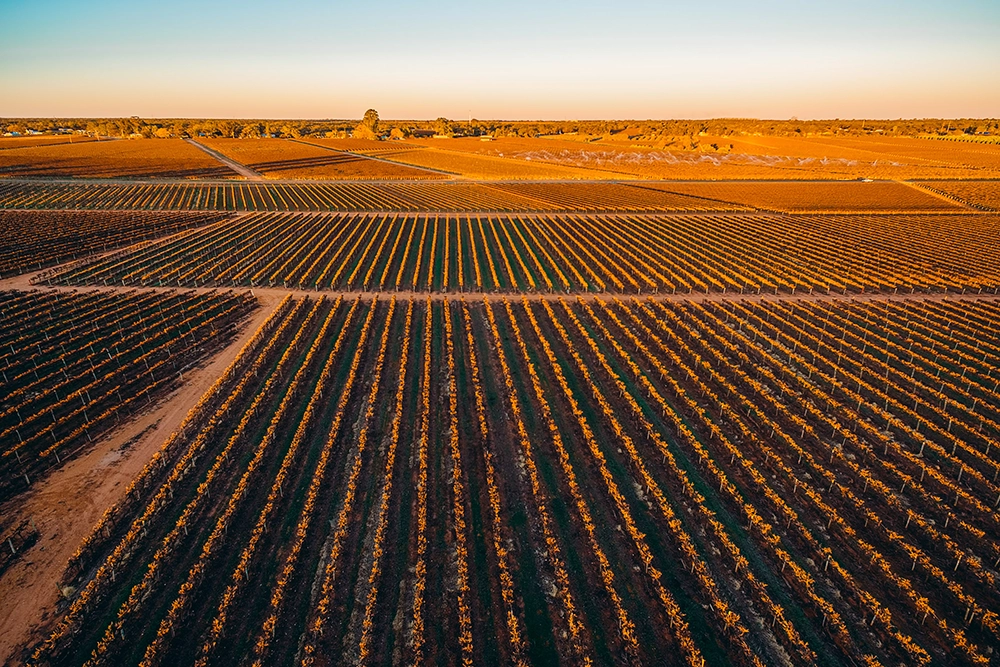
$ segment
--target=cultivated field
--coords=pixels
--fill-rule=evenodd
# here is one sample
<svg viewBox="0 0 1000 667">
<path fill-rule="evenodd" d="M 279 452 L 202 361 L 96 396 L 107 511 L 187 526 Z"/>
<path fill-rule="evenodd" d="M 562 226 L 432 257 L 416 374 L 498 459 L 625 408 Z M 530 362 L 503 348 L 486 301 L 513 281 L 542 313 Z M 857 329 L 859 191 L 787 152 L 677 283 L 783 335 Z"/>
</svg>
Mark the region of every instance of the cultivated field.
<svg viewBox="0 0 1000 667">
<path fill-rule="evenodd" d="M 209 147 L 271 179 L 335 179 L 400 180 L 445 178 L 445 175 L 393 164 L 327 148 L 320 148 L 303 142 L 280 139 L 203 139 L 197 140 L 202 144 Z"/>
<path fill-rule="evenodd" d="M 66 143 L 83 143 L 96 140 L 93 138 L 84 136 L 56 135 L 41 135 L 39 136 L 7 137 L 0 137 L 0 150 L 15 148 L 19 148 L 54 145 Z"/>
<path fill-rule="evenodd" d="M 225 343 L 235 327 L 256 305 L 247 296 L 224 293 L 203 296 L 180 292 L 158 295 L 146 293 L 89 293 L 75 294 L 16 292 L 0 292 L 0 343 L 4 381 L 0 386 L 0 439 L 4 444 L 0 457 L 0 504 L 27 488 L 43 474 L 65 462 L 96 439 L 180 384 L 183 374 Z"/>
<path fill-rule="evenodd" d="M 1000 180 L 988 181 L 976 181 L 942 181 L 920 182 L 919 186 L 935 191 L 955 200 L 978 209 L 995 211 L 1000 209 Z"/>
<path fill-rule="evenodd" d="M 645 186 L 717 200 L 740 203 L 750 207 L 788 212 L 851 213 L 862 211 L 885 213 L 916 213 L 958 211 L 962 208 L 961 202 L 950 201 L 934 192 L 900 182 L 823 181 L 819 182 L 800 182 L 760 181 L 754 182 L 682 183 L 652 183 Z"/>
<path fill-rule="evenodd" d="M 63 663 L 154 664 L 220 663 L 313 664 L 467 659 L 475 663 L 621 662 L 659 664 L 669 654 L 679 663 L 978 663 L 997 642 L 996 461 L 989 455 L 1000 404 L 992 386 L 1000 366 L 999 309 L 994 302 L 774 303 L 665 304 L 651 300 L 432 302 L 418 300 L 286 300 L 203 402 L 73 559 L 67 578 L 82 590 L 35 658 Z"/>
<path fill-rule="evenodd" d="M 333 215 L 270 213 L 230 218 L 93 262 L 84 262 L 45 279 L 49 284 L 76 285 L 262 287 L 365 291 L 502 292 L 725 293 L 770 294 L 820 291 L 855 294 L 873 291 L 996 291 L 1000 284 L 1000 256 L 990 250 L 1000 242 L 1000 220 L 995 216 L 913 216 L 615 215 L 477 215 L 361 214 Z"/>
<path fill-rule="evenodd" d="M 394 140 L 390 141 L 350 138 L 321 138 L 309 137 L 302 140 L 312 144 L 352 153 L 376 155 L 403 150 L 412 150 L 421 146 L 412 142 Z"/>
<path fill-rule="evenodd" d="M 529 138 L 502 138 L 485 142 L 478 137 L 392 141 L 353 139 L 250 139 L 199 138 L 195 140 L 272 179 L 365 180 L 397 180 L 455 178 L 478 180 L 577 180 L 624 179 L 678 180 L 812 180 L 817 179 L 850 180 L 865 178 L 884 180 L 1000 179 L 1000 148 L 993 144 L 896 137 L 849 137 L 827 136 L 792 137 L 700 135 L 646 143 L 625 133 L 606 138 L 564 136 Z M 85 137 L 45 136 L 0 138 L 0 177 L 47 177 L 103 178 L 120 177 L 207 178 L 238 178 L 227 166 L 182 139 L 149 139 L 89 141 Z"/>
<path fill-rule="evenodd" d="M 573 187 L 572 183 L 481 183 L 459 182 L 395 183 L 243 183 L 221 184 L 153 183 L 87 184 L 84 188 L 71 183 L 21 182 L 0 183 L 0 209 L 73 209 L 259 211 L 597 211 L 746 211 L 748 206 L 668 192 L 639 185 L 610 182 L 593 183 L 586 188 Z M 942 208 L 954 210 L 955 204 L 940 199 Z"/>
<path fill-rule="evenodd" d="M 204 140 L 205 145 L 268 177 L 305 176 L 301 182 L 137 180 L 120 175 L 163 175 L 186 149 L 232 175 L 218 160 L 188 143 L 92 142 L 93 173 L 120 178 L 106 183 L 41 178 L 0 180 L 0 600 L 0 663 L 15 665 L 691 665 L 989 665 L 1000 652 L 1000 227 L 992 180 L 945 180 L 944 174 L 992 174 L 991 146 L 927 140 L 745 137 L 731 151 L 771 181 L 655 181 L 641 161 L 614 163 L 615 180 L 580 181 L 606 168 L 574 159 L 507 155 L 537 144 L 645 156 L 668 149 L 554 139 L 419 142 Z M 358 154 L 418 163 L 489 181 L 321 182 L 350 159 L 375 171 L 397 167 Z M 828 176 L 857 178 L 863 161 L 894 179 L 929 173 L 938 181 L 817 181 Z M 146 163 L 93 156 L 147 145 Z M 77 151 L 76 144 L 0 150 L 0 160 L 19 151 Z M 818 150 L 855 166 L 821 164 Z M 785 153 L 792 162 L 748 160 Z"/>
<path fill-rule="evenodd" d="M 197 178 L 234 178 L 238 175 L 217 160 L 181 139 L 139 139 L 135 140 L 109 140 L 18 148 L 0 151 L 0 177 L 34 178 L 47 177 L 90 178 L 144 178 L 155 177 L 192 179 Z"/>
<path fill-rule="evenodd" d="M 433 169 L 458 176 L 478 180 L 533 180 L 554 179 L 591 180 L 628 177 L 630 175 L 589 168 L 580 168 L 536 161 L 533 162 L 530 156 L 525 159 L 493 155 L 478 155 L 438 148 L 434 145 L 418 150 L 395 151 L 378 155 L 394 162 Z"/>
<path fill-rule="evenodd" d="M 162 237 L 177 231 L 218 221 L 227 215 L 215 213 L 90 211 L 0 211 L 0 279 L 53 265 L 134 244 L 141 240 Z"/>
<path fill-rule="evenodd" d="M 1000 178 L 1000 153 L 996 146 L 909 138 L 883 137 L 842 137 L 820 136 L 800 138 L 767 136 L 713 136 L 675 137 L 673 142 L 644 143 L 641 139 L 630 139 L 626 131 L 618 137 L 596 141 L 582 137 L 564 136 L 535 139 L 505 138 L 486 143 L 464 139 L 447 142 L 448 149 L 527 160 L 621 172 L 652 179 L 705 180 L 736 179 L 871 179 Z M 429 140 L 410 140 L 417 145 L 428 145 Z"/>
</svg>

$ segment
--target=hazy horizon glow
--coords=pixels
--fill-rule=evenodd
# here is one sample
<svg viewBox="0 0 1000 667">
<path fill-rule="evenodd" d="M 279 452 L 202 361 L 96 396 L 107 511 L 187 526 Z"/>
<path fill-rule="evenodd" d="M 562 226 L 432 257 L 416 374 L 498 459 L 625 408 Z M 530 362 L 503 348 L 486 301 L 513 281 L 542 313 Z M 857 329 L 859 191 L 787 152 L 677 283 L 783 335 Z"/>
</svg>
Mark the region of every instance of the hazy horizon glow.
<svg viewBox="0 0 1000 667">
<path fill-rule="evenodd" d="M 995 117 L 1000 114 L 1000 3 L 979 0 L 809 3 L 787 1 L 674 3 L 645 1 L 528 3 L 521 0 L 498 5 L 440 0 L 417 5 L 393 1 L 376 4 L 227 2 L 198 3 L 185 0 L 149 5 L 113 0 L 88 2 L 0 0 L 0 117 L 79 117 L 358 118 L 371 106 L 385 118 L 581 119 L 608 118 L 707 118 L 712 117 L 815 118 Z"/>
</svg>

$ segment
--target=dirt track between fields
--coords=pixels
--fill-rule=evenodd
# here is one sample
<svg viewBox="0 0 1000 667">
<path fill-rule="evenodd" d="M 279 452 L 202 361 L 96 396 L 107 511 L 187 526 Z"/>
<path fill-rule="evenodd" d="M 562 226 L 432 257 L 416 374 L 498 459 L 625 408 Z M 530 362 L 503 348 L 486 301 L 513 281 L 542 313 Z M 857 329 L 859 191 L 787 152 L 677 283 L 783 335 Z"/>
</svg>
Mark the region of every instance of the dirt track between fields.
<svg viewBox="0 0 1000 667">
<path fill-rule="evenodd" d="M 57 586 L 72 554 L 108 508 L 118 502 L 130 482 L 234 358 L 245 343 L 268 317 L 279 302 L 272 294 L 262 294 L 257 296 L 263 307 L 254 312 L 231 343 L 201 366 L 185 373 L 184 384 L 153 407 L 103 438 L 89 451 L 34 485 L 26 494 L 14 499 L 0 511 L 15 524 L 32 517 L 40 533 L 39 541 L 0 578 L 0 664 L 16 663 L 12 651 L 29 640 L 53 615 L 60 595 Z"/>
<path fill-rule="evenodd" d="M 208 293 L 224 290 L 250 291 L 260 299 L 280 299 L 289 294 L 295 297 L 341 296 L 346 299 L 396 298 L 425 300 L 429 297 L 433 301 L 465 299 L 471 301 L 489 300 L 494 301 L 527 299 L 552 301 L 581 298 L 588 301 L 617 298 L 624 299 L 638 298 L 666 302 L 694 301 L 699 302 L 746 301 L 757 302 L 780 301 L 784 302 L 845 301 L 866 302 L 870 301 L 943 300 L 1000 300 L 1000 294 L 989 292 L 980 293 L 938 292 L 890 293 L 886 292 L 846 293 L 818 291 L 790 293 L 744 292 L 740 291 L 659 293 L 573 292 L 432 292 L 413 290 L 366 291 L 362 290 L 313 290 L 278 287 L 252 287 L 236 285 L 211 287 L 112 285 L 81 285 L 77 286 L 36 284 L 31 281 L 37 274 L 32 272 L 0 281 L 0 290 L 30 290 L 72 292 L 98 291 L 103 292 L 165 292 L 182 291 L 200 293 Z"/>
<path fill-rule="evenodd" d="M 229 158 L 221 153 L 193 139 L 185 139 L 184 141 L 201 150 L 210 156 L 250 181 L 260 181 L 264 180 L 262 175 L 249 167 Z"/>
</svg>

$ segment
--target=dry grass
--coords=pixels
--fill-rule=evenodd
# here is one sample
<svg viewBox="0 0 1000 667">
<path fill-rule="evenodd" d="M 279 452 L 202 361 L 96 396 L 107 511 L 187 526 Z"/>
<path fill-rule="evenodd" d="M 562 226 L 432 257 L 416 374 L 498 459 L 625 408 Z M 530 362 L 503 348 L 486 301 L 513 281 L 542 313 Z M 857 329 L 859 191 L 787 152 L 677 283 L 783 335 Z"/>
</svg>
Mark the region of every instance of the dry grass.
<svg viewBox="0 0 1000 667">
<path fill-rule="evenodd" d="M 433 179 L 446 177 L 437 174 L 314 145 L 281 139 L 199 139 L 201 143 L 254 170 L 271 179 L 329 179 L 360 180 Z"/>
<path fill-rule="evenodd" d="M 137 178 L 160 177 L 187 178 L 239 178 L 233 171 L 202 151 L 180 139 L 140 139 L 136 140 L 114 140 L 21 148 L 0 151 L 0 176 L 14 177 Z"/>
</svg>

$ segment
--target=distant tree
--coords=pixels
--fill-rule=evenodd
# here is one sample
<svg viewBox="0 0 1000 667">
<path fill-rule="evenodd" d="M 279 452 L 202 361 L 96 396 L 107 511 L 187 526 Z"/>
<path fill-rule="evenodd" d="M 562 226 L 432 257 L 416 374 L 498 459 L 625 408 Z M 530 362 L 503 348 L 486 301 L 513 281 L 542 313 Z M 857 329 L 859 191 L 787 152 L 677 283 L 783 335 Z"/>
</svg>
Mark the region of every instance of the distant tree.
<svg viewBox="0 0 1000 667">
<path fill-rule="evenodd" d="M 397 126 L 392 129 L 388 137 L 393 140 L 400 140 L 408 138 L 410 135 L 409 129 L 400 127 Z"/>
<path fill-rule="evenodd" d="M 231 120 L 223 120 L 218 122 L 217 127 L 222 136 L 229 138 L 236 138 L 241 130 L 240 124 Z"/>
<path fill-rule="evenodd" d="M 446 118 L 440 117 L 435 120 L 434 125 L 435 131 L 440 135 L 451 135 L 452 131 L 451 122 Z"/>
<path fill-rule="evenodd" d="M 195 136 L 200 136 L 213 137 L 218 135 L 219 133 L 218 125 L 216 121 L 206 119 L 194 125 L 191 129 L 195 132 Z"/>
<path fill-rule="evenodd" d="M 367 109 L 361 122 L 354 129 L 352 135 L 357 138 L 376 140 L 380 138 L 379 129 L 379 116 L 377 111 L 373 109 Z"/>
<path fill-rule="evenodd" d="M 242 128 L 240 135 L 241 138 L 258 138 L 262 136 L 263 130 L 263 126 L 259 123 L 249 123 Z"/>
</svg>

